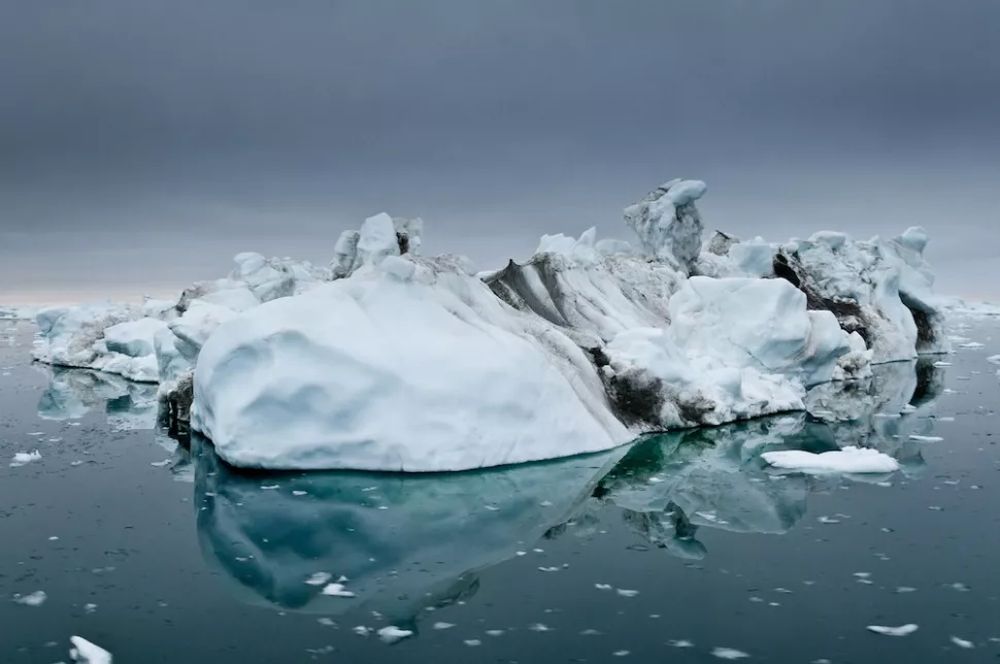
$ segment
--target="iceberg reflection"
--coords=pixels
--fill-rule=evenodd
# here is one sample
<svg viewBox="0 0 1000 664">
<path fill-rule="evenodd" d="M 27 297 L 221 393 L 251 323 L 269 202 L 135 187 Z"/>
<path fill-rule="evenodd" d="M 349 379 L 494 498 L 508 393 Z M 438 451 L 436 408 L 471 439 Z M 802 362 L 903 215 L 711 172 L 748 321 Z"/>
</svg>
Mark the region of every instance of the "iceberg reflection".
<svg viewBox="0 0 1000 664">
<path fill-rule="evenodd" d="M 807 396 L 808 411 L 712 428 L 690 429 L 648 437 L 628 447 L 588 456 L 474 472 L 417 475 L 355 472 L 255 473 L 234 470 L 219 460 L 209 442 L 197 436 L 178 446 L 157 427 L 155 387 L 90 370 L 50 368 L 50 384 L 39 399 L 38 414 L 46 419 L 72 419 L 103 411 L 113 428 L 154 429 L 157 441 L 174 454 L 167 464 L 178 479 L 193 477 L 198 531 L 203 554 L 210 566 L 223 570 L 248 601 L 280 608 L 334 615 L 358 609 L 377 611 L 398 624 L 413 624 L 424 608 L 449 604 L 477 592 L 480 572 L 532 548 L 539 539 L 572 533 L 582 537 L 610 518 L 621 518 L 647 541 L 682 559 L 702 558 L 708 552 L 697 536 L 701 527 L 739 533 L 785 534 L 805 515 L 810 491 L 832 480 L 773 472 L 759 459 L 763 451 L 795 448 L 817 452 L 850 445 L 873 447 L 898 459 L 909 474 L 922 467 L 921 445 L 908 435 L 931 433 L 935 398 L 942 392 L 942 370 L 927 361 L 876 366 L 873 376 L 862 381 L 819 386 Z M 323 594 L 324 583 L 307 584 L 318 575 L 335 582 L 342 576 L 350 598 Z"/>
<path fill-rule="evenodd" d="M 258 599 L 279 607 L 334 614 L 364 606 L 398 620 L 412 619 L 423 607 L 445 605 L 475 591 L 478 571 L 507 559 L 539 539 L 550 527 L 566 521 L 623 453 L 623 449 L 553 462 L 510 467 L 479 472 L 413 475 L 338 471 L 291 474 L 248 474 L 231 469 L 218 459 L 207 440 L 193 436 L 192 449 L 196 459 L 195 484 L 198 530 L 204 555 Z M 323 595 L 323 586 L 305 583 L 317 573 L 346 578 L 343 586 L 357 597 L 349 598 Z"/>
</svg>

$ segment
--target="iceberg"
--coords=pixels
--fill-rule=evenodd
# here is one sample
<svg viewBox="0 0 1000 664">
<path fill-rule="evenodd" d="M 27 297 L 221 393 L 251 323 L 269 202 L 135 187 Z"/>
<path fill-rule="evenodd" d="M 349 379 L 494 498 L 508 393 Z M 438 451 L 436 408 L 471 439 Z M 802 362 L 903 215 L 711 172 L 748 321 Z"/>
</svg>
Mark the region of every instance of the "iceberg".
<svg viewBox="0 0 1000 664">
<path fill-rule="evenodd" d="M 816 388 L 870 381 L 873 366 L 949 350 L 943 324 L 950 303 L 932 293 L 933 275 L 924 257 L 927 233 L 915 227 L 894 238 L 859 241 L 829 230 L 781 243 L 717 233 L 703 246 L 704 225 L 697 204 L 708 188 L 699 180 L 670 180 L 624 211 L 624 220 L 639 241 L 635 247 L 622 240 L 598 239 L 595 227 L 577 237 L 544 234 L 531 258 L 478 274 L 461 256 L 423 257 L 423 220 L 376 214 L 337 239 L 328 268 L 244 251 L 227 277 L 193 284 L 174 301 L 147 300 L 142 306 L 98 305 L 39 311 L 37 359 L 53 364 L 89 368 L 159 384 L 159 402 L 175 427 L 190 427 L 211 438 L 223 460 L 237 466 L 271 469 L 332 469 L 450 471 L 526 462 L 610 449 L 645 434 L 812 409 L 807 394 Z M 835 402 L 843 390 L 828 387 L 822 400 Z"/>
</svg>

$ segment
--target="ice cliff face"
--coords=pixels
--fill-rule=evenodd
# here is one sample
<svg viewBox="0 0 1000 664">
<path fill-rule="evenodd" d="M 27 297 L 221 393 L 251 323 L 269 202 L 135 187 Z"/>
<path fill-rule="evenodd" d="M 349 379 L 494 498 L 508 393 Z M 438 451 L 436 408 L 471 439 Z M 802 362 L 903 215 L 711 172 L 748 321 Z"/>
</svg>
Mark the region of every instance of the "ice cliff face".
<svg viewBox="0 0 1000 664">
<path fill-rule="evenodd" d="M 646 432 L 715 424 L 807 408 L 806 388 L 834 381 L 867 379 L 874 364 L 946 349 L 939 303 L 930 290 L 934 279 L 922 255 L 927 235 L 915 228 L 892 240 L 855 241 L 842 234 L 826 232 L 780 244 L 717 233 L 702 251 L 703 225 L 696 203 L 707 190 L 701 181 L 673 179 L 625 210 L 625 223 L 639 236 L 639 249 L 619 240 L 598 240 L 592 227 L 578 238 L 546 234 L 529 260 L 475 276 L 466 258 L 421 256 L 423 221 L 375 215 L 337 240 L 329 269 L 244 252 L 227 278 L 193 285 L 173 303 L 149 302 L 143 307 L 88 307 L 42 311 L 37 318 L 42 335 L 35 356 L 50 363 L 90 367 L 160 384 L 160 395 L 175 420 L 186 421 L 212 439 L 220 456 L 233 465 L 268 468 L 340 468 L 418 471 L 457 470 L 530 461 L 608 449 Z"/>
</svg>

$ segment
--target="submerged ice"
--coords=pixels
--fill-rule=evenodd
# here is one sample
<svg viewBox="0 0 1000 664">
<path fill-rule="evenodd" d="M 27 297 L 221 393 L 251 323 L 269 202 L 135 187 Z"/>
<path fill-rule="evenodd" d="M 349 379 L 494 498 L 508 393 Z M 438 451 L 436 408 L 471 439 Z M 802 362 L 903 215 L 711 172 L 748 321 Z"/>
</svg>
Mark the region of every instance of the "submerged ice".
<svg viewBox="0 0 1000 664">
<path fill-rule="evenodd" d="M 639 241 L 637 248 L 619 240 L 598 240 L 593 227 L 577 238 L 546 234 L 532 257 L 492 272 L 475 273 L 468 260 L 457 256 L 423 257 L 423 221 L 377 214 L 339 238 L 329 268 L 252 253 L 240 253 L 228 278 L 194 284 L 175 301 L 147 300 L 143 306 L 97 305 L 40 310 L 36 358 L 51 364 L 92 369 L 159 384 L 158 397 L 168 416 L 209 436 L 223 460 L 237 466 L 283 469 L 458 470 L 531 461 L 610 449 L 644 433 L 717 424 L 784 412 L 812 410 L 813 392 L 835 412 L 839 391 L 827 385 L 870 380 L 872 365 L 947 350 L 942 303 L 932 292 L 933 276 L 923 257 L 927 234 L 914 228 L 890 240 L 858 241 L 831 231 L 779 244 L 718 233 L 703 247 L 703 222 L 696 204 L 707 188 L 698 180 L 671 180 L 623 212 Z"/>
</svg>

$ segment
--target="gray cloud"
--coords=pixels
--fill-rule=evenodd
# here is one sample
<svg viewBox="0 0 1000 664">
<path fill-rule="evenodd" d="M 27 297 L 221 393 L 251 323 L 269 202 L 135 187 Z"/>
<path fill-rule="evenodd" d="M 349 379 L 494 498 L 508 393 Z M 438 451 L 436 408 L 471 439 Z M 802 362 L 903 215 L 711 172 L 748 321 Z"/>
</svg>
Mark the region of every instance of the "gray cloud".
<svg viewBox="0 0 1000 664">
<path fill-rule="evenodd" d="M 542 231 L 578 232 L 595 223 L 602 234 L 624 235 L 619 209 L 664 179 L 678 175 L 707 179 L 712 189 L 704 207 L 709 223 L 740 234 L 782 238 L 833 226 L 859 235 L 890 234 L 916 222 L 929 227 L 944 289 L 976 295 L 1000 295 L 987 278 L 1000 255 L 1000 212 L 995 193 L 1000 177 L 1000 42 L 1000 4 L 989 1 L 546 2 L 255 2 L 171 3 L 136 0 L 100 0 L 91 2 L 3 3 L 0 15 L 0 294 L 175 288 L 227 270 L 228 257 L 243 248 L 326 261 L 338 233 L 376 211 L 425 216 L 430 250 L 466 252 L 485 266 L 530 252 Z"/>
</svg>

